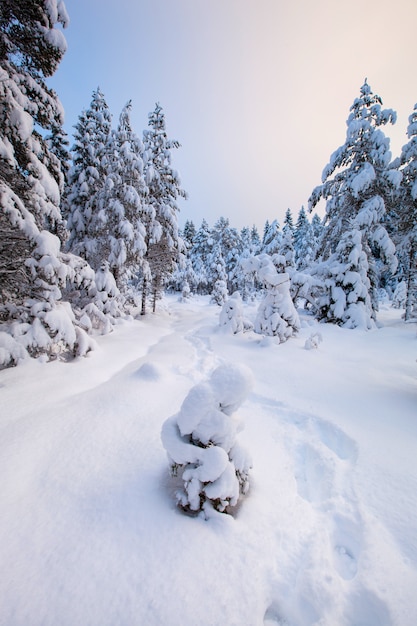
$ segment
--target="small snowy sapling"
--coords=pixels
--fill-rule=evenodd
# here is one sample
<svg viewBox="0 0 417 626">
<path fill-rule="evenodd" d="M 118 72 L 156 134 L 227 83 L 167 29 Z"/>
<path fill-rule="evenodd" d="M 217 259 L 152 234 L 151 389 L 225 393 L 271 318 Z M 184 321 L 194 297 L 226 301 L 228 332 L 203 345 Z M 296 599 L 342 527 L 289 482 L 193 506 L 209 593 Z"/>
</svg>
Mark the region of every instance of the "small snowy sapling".
<svg viewBox="0 0 417 626">
<path fill-rule="evenodd" d="M 222 365 L 215 369 L 208 381 L 198 384 L 191 389 L 184 401 L 179 412 L 166 420 L 162 428 L 161 438 L 169 458 L 172 476 L 179 476 L 183 481 L 183 488 L 176 493 L 178 506 L 187 512 L 195 512 L 204 511 L 206 518 L 213 509 L 221 512 L 227 512 L 237 504 L 240 494 L 246 494 L 249 488 L 248 475 L 251 465 L 251 460 L 247 453 L 236 441 L 237 435 L 242 429 L 242 422 L 234 413 L 245 399 L 252 386 L 252 373 L 246 367 L 234 365 Z"/>
</svg>

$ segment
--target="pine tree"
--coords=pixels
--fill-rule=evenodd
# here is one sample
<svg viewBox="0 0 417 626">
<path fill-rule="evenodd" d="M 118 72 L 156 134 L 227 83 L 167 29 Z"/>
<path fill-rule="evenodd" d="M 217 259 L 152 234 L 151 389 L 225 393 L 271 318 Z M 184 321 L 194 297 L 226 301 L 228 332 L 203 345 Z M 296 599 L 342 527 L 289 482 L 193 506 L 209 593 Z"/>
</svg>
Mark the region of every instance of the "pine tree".
<svg viewBox="0 0 417 626">
<path fill-rule="evenodd" d="M 315 252 L 315 245 L 313 228 L 308 219 L 304 206 L 302 206 L 299 213 L 294 233 L 294 243 L 295 261 L 297 270 L 303 270 L 309 267 L 314 260 Z"/>
<path fill-rule="evenodd" d="M 381 259 L 391 273 L 395 272 L 397 261 L 395 255 L 395 248 L 384 225 L 386 213 L 386 203 L 399 181 L 397 173 L 389 169 L 391 154 L 389 150 L 389 141 L 379 127 L 388 123 L 394 123 L 397 117 L 393 110 L 383 110 L 380 97 L 373 94 L 366 80 L 360 91 L 360 97 L 354 100 L 347 122 L 346 142 L 332 154 L 330 162 L 325 168 L 322 176 L 323 184 L 315 188 L 309 200 L 310 212 L 322 198 L 326 200 L 326 225 L 319 253 L 323 259 L 329 258 L 346 232 L 359 230 L 362 240 L 361 247 L 367 258 L 371 300 L 374 317 L 378 306 L 377 293 L 379 285 L 379 274 L 377 266 L 377 258 Z"/>
<path fill-rule="evenodd" d="M 280 252 L 281 245 L 282 235 L 278 221 L 276 219 L 269 225 L 267 230 L 265 226 L 264 236 L 262 244 L 262 252 L 266 254 L 272 255 Z"/>
<path fill-rule="evenodd" d="M 231 293 L 239 289 L 237 266 L 242 248 L 242 244 L 238 233 L 235 228 L 231 228 L 228 219 L 221 217 L 216 223 L 212 231 L 214 241 L 219 244 L 224 261 L 227 279 L 227 284 L 228 292 Z"/>
<path fill-rule="evenodd" d="M 260 250 L 261 244 L 259 233 L 255 225 L 253 225 L 251 231 L 251 242 L 254 247 L 254 252 L 256 255 L 256 252 Z"/>
<path fill-rule="evenodd" d="M 292 213 L 290 209 L 288 208 L 286 212 L 284 220 L 283 233 L 287 233 L 289 231 L 293 236 L 295 228 L 294 227 Z"/>
<path fill-rule="evenodd" d="M 211 301 L 219 305 L 222 305 L 226 299 L 228 294 L 227 287 L 227 280 L 226 267 L 219 242 L 214 244 L 211 254 L 207 259 L 208 263 L 208 276 L 209 282 L 212 286 L 211 291 Z"/>
<path fill-rule="evenodd" d="M 109 261 L 110 252 L 108 202 L 113 183 L 108 177 L 110 170 L 110 161 L 109 156 L 111 132 L 111 115 L 103 93 L 99 88 L 93 92 L 90 108 L 79 116 L 79 120 L 75 127 L 75 142 L 72 148 L 73 164 L 68 176 L 68 183 L 65 193 L 64 210 L 70 235 L 67 246 L 69 250 L 85 259 L 96 272 L 104 261 Z"/>
<path fill-rule="evenodd" d="M 321 276 L 327 288 L 322 296 L 317 299 L 317 305 L 318 311 L 317 316 L 320 321 L 331 322 L 350 329 L 357 328 L 368 330 L 374 327 L 371 302 L 369 294 L 368 262 L 367 257 L 362 248 L 362 237 L 359 229 L 344 232 L 337 246 L 336 250 L 320 268 Z"/>
<path fill-rule="evenodd" d="M 258 308 L 254 329 L 256 333 L 276 337 L 280 342 L 284 342 L 299 331 L 300 325 L 299 317 L 290 295 L 290 278 L 288 273 L 277 271 L 273 257 L 265 253 L 242 260 L 242 267 L 245 272 L 251 273 L 256 272 L 258 278 L 265 290 L 264 296 Z"/>
<path fill-rule="evenodd" d="M 396 210 L 396 221 L 397 231 L 395 235 L 400 257 L 404 271 L 404 277 L 407 288 L 407 294 L 405 304 L 405 319 L 408 320 L 417 313 L 417 194 L 417 103 L 410 117 L 407 132 L 409 140 L 407 144 L 403 146 L 400 159 L 402 178 Z"/>
<path fill-rule="evenodd" d="M 146 314 L 146 297 L 150 281 L 153 300 L 153 311 L 155 311 L 156 301 L 163 287 L 165 279 L 172 273 L 183 252 L 184 246 L 178 231 L 178 199 L 187 197 L 186 192 L 182 189 L 179 174 L 171 165 L 172 150 L 181 147 L 177 140 L 169 140 L 166 131 L 165 115 L 159 103 L 157 103 L 153 112 L 149 114 L 149 125 L 151 129 L 144 132 L 145 158 L 145 176 L 148 187 L 148 195 L 147 202 L 149 207 L 146 227 L 147 231 L 145 260 L 146 264 L 143 275 L 142 314 Z"/>
<path fill-rule="evenodd" d="M 182 234 L 182 237 L 186 246 L 187 250 L 189 250 L 192 248 L 196 234 L 196 229 L 194 224 L 192 220 L 186 220 Z"/>
<path fill-rule="evenodd" d="M 45 352 L 52 356 L 69 349 L 75 351 L 81 331 L 75 327 L 75 317 L 68 303 L 61 302 L 62 292 L 68 278 L 73 277 L 77 270 L 77 260 L 60 252 L 65 232 L 60 209 L 60 199 L 64 182 L 64 174 L 59 154 L 64 145 L 60 143 L 62 137 L 63 109 L 54 91 L 47 87 L 46 79 L 54 73 L 66 50 L 66 42 L 62 31 L 54 26 L 69 24 L 64 2 L 35 0 L 28 2 L 2 0 L 0 15 L 0 202 L 0 309 L 1 329 L 12 335 L 5 350 L 1 350 L 1 365 L 11 365 L 28 352 L 35 355 Z"/>
<path fill-rule="evenodd" d="M 148 208 L 145 199 L 147 191 L 143 174 L 143 144 L 132 129 L 130 118 L 131 108 L 130 100 L 121 112 L 117 130 L 112 134 L 110 143 L 108 176 L 106 182 L 108 189 L 106 200 L 108 250 L 109 248 L 108 262 L 119 289 L 126 290 L 128 280 L 138 272 L 146 251 L 146 234 L 145 225 Z"/>
<path fill-rule="evenodd" d="M 208 268 L 208 259 L 212 251 L 214 242 L 212 235 L 207 222 L 203 219 L 202 223 L 194 238 L 193 246 L 189 254 L 197 280 L 197 291 L 201 294 L 205 294 L 210 293 L 211 285 L 209 285 Z"/>
</svg>

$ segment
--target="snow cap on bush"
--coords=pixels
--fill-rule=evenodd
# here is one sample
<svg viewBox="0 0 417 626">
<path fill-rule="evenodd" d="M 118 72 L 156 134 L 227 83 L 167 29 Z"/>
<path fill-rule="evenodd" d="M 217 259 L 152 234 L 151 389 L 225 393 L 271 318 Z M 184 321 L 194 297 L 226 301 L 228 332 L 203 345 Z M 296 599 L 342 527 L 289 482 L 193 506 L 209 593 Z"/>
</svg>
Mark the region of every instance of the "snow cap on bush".
<svg viewBox="0 0 417 626">
<path fill-rule="evenodd" d="M 249 487 L 248 474 L 251 464 L 250 457 L 236 441 L 237 434 L 242 430 L 242 423 L 234 413 L 247 396 L 252 386 L 252 372 L 245 367 L 238 365 L 220 365 L 212 374 L 207 382 L 199 383 L 191 389 L 177 414 L 167 419 L 162 428 L 161 439 L 169 457 L 172 475 L 177 477 L 179 470 L 184 484 L 183 488 L 177 491 L 177 503 L 183 510 L 193 512 L 204 511 L 206 517 L 211 509 L 223 512 L 237 504 L 240 493 L 246 493 Z"/>
</svg>

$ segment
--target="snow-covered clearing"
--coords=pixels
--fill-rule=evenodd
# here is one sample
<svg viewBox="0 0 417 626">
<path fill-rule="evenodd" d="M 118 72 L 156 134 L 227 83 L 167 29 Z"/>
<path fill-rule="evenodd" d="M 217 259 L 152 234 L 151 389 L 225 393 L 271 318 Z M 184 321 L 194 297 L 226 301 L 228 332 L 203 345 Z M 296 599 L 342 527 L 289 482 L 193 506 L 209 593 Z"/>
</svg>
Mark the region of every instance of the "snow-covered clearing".
<svg viewBox="0 0 417 626">
<path fill-rule="evenodd" d="M 218 330 L 219 308 L 201 297 L 184 304 L 169 297 L 169 309 L 142 320 L 121 324 L 113 334 L 98 339 L 99 349 L 88 358 L 69 363 L 27 362 L 16 368 L 0 372 L 0 624 L 7 626 L 234 626 L 308 626 L 410 626 L 417 623 L 417 326 L 401 322 L 401 311 L 384 308 L 380 314 L 381 329 L 368 332 L 345 330 L 329 325 L 319 325 L 303 314 L 300 334 L 280 346 L 251 332 L 234 336 Z M 239 410 L 247 426 L 238 438 L 254 457 L 250 490 L 233 517 L 218 513 L 208 520 L 186 516 L 176 508 L 160 433 L 164 420 L 178 411 L 189 389 L 224 361 L 249 365 L 255 377 L 255 388 Z M 318 331 L 323 339 L 317 349 L 305 350 L 305 341 Z"/>
</svg>

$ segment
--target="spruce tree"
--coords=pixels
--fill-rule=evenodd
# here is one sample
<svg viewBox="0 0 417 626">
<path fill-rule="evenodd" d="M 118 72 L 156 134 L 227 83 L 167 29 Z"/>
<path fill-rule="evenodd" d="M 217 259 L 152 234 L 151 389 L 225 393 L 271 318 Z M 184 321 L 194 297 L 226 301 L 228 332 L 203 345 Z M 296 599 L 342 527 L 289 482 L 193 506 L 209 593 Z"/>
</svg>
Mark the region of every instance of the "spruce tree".
<svg viewBox="0 0 417 626">
<path fill-rule="evenodd" d="M 109 154 L 108 177 L 105 184 L 108 189 L 106 196 L 107 230 L 108 243 L 105 247 L 109 249 L 108 262 L 119 289 L 126 290 L 128 280 L 136 274 L 141 266 L 146 250 L 146 224 L 148 206 L 145 201 L 147 189 L 145 184 L 143 170 L 143 147 L 142 143 L 133 130 L 130 122 L 131 100 L 122 110 L 116 131 L 112 133 Z"/>
<path fill-rule="evenodd" d="M 64 182 L 64 173 L 59 154 L 66 149 L 62 140 L 63 109 L 55 92 L 47 86 L 46 80 L 55 72 L 66 50 L 65 37 L 57 25 L 67 26 L 68 18 L 64 2 L 36 0 L 29 2 L 2 0 L 0 13 L 0 307 L 1 330 L 12 335 L 5 350 L 1 350 L 1 365 L 11 365 L 28 352 L 33 355 L 45 352 L 51 356 L 67 350 L 76 351 L 81 331 L 75 327 L 75 318 L 70 306 L 61 300 L 66 281 L 79 271 L 77 260 L 61 252 L 61 245 L 66 235 L 60 208 L 60 200 Z"/>
<path fill-rule="evenodd" d="M 195 275 L 197 279 L 197 291 L 201 294 L 206 294 L 210 293 L 210 289 L 208 273 L 208 259 L 212 251 L 214 242 L 210 229 L 206 220 L 204 219 L 194 238 L 193 246 L 189 253 Z"/>
<path fill-rule="evenodd" d="M 335 251 L 343 235 L 349 231 L 359 231 L 362 239 L 361 247 L 367 258 L 368 267 L 367 274 L 369 280 L 373 317 L 378 307 L 377 292 L 379 285 L 379 273 L 376 259 L 380 259 L 392 274 L 396 268 L 395 247 L 388 234 L 384 224 L 386 216 L 386 202 L 399 182 L 395 172 L 389 169 L 391 154 L 389 150 L 389 140 L 379 127 L 396 121 L 396 113 L 389 109 L 382 109 L 382 99 L 374 94 L 366 80 L 351 108 L 347 123 L 346 142 L 332 154 L 329 164 L 324 169 L 322 177 L 323 184 L 315 188 L 309 200 L 309 210 L 313 210 L 322 197 L 326 202 L 325 228 L 319 253 L 324 260 L 329 258 Z"/>
<path fill-rule="evenodd" d="M 302 206 L 298 215 L 294 233 L 294 242 L 295 262 L 298 270 L 303 270 L 309 267 L 314 260 L 315 248 L 313 228 L 308 219 L 304 206 Z"/>
<path fill-rule="evenodd" d="M 397 227 L 395 237 L 404 274 L 404 279 L 407 286 L 407 294 L 405 304 L 405 319 L 408 320 L 417 313 L 417 257 L 417 103 L 410 117 L 407 132 L 409 140 L 407 144 L 403 146 L 400 159 L 402 178 L 397 204 L 395 209 L 396 217 L 395 223 Z"/>
<path fill-rule="evenodd" d="M 147 229 L 146 242 L 145 265 L 143 275 L 142 306 L 142 314 L 146 314 L 146 298 L 150 285 L 153 299 L 153 311 L 155 311 L 156 301 L 162 289 L 166 278 L 173 272 L 184 250 L 184 244 L 179 236 L 178 225 L 178 216 L 179 210 L 178 199 L 187 197 L 186 192 L 182 189 L 179 174 L 172 166 L 172 150 L 181 147 L 177 140 L 169 140 L 166 131 L 165 116 L 161 106 L 157 103 L 153 112 L 149 113 L 149 122 L 150 130 L 144 131 L 145 161 L 145 174 L 148 191 L 147 203 L 148 207 L 146 229 Z"/>
<path fill-rule="evenodd" d="M 64 211 L 69 231 L 68 249 L 86 260 L 94 270 L 98 271 L 104 261 L 109 261 L 110 247 L 108 238 L 109 226 L 108 201 L 113 184 L 107 180 L 110 170 L 109 154 L 111 133 L 111 115 L 103 93 L 99 88 L 93 92 L 90 108 L 82 112 L 75 127 L 75 142 L 72 148 L 73 165 L 70 170 L 65 194 Z"/>
<path fill-rule="evenodd" d="M 265 226 L 265 230 L 262 245 L 262 253 L 272 255 L 280 252 L 282 237 L 278 220 L 274 219 L 267 229 L 268 221 Z"/>
</svg>

